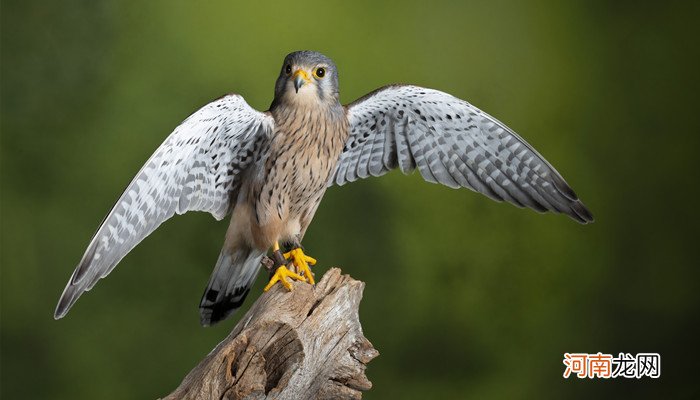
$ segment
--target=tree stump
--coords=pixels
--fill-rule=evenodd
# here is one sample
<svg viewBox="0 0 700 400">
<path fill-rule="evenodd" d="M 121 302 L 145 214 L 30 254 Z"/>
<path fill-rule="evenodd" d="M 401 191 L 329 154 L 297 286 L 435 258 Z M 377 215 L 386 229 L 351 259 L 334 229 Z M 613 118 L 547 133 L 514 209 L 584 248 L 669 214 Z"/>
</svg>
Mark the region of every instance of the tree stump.
<svg viewBox="0 0 700 400">
<path fill-rule="evenodd" d="M 379 354 L 364 336 L 359 320 L 358 311 L 365 283 L 353 279 L 348 275 L 341 275 L 340 269 L 334 268 L 329 270 L 315 287 L 303 282 L 295 282 L 293 291 L 289 292 L 279 284 L 263 294 L 224 340 L 186 376 L 178 388 L 164 399 L 360 399 L 363 391 L 370 389 L 372 385 L 365 374 L 366 365 Z"/>
</svg>

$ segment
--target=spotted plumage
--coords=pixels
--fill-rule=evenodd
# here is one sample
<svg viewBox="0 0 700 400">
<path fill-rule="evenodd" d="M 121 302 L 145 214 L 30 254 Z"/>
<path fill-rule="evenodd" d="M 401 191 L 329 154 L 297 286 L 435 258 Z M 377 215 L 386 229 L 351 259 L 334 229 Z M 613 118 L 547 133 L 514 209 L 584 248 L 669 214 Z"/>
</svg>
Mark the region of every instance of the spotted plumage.
<svg viewBox="0 0 700 400">
<path fill-rule="evenodd" d="M 520 207 L 528 207 L 540 212 L 551 211 L 564 213 L 582 223 L 592 222 L 592 216 L 558 172 L 531 146 L 504 124 L 470 104 L 440 91 L 413 86 L 403 85 L 382 88 L 349 105 L 347 109 L 351 132 L 331 182 L 340 185 L 370 176 L 380 176 L 397 167 L 406 174 L 417 168 L 425 180 L 455 188 L 464 187 L 481 193 L 497 201 L 507 201 Z"/>
<path fill-rule="evenodd" d="M 304 51 L 289 54 L 284 60 L 275 88 L 274 100 L 267 112 L 253 110 L 238 94 L 225 96 L 203 107 L 180 124 L 139 171 L 103 222 L 70 279 L 57 306 L 55 318 L 63 317 L 82 293 L 91 289 L 99 279 L 105 277 L 128 252 L 169 217 L 189 211 L 207 211 L 219 220 L 232 213 L 222 250 L 200 304 L 201 323 L 207 326 L 226 318 L 241 305 L 256 278 L 262 259 L 269 249 L 280 242 L 299 246 L 327 188 L 371 176 L 380 176 L 396 168 L 407 174 L 417 169 L 425 180 L 455 188 L 466 187 L 499 201 L 505 201 L 541 212 L 548 211 L 561 212 L 582 223 L 592 222 L 592 216 L 561 176 L 536 150 L 505 125 L 468 103 L 440 91 L 412 86 L 395 85 L 382 88 L 346 106 L 340 105 L 337 69 L 333 61 L 319 53 Z"/>
</svg>

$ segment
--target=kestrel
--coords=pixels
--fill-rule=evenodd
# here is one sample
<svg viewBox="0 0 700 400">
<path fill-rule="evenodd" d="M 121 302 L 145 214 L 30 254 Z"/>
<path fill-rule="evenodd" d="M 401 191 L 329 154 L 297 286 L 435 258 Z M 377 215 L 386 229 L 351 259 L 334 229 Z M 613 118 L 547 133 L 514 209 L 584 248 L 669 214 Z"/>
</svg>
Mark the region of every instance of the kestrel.
<svg viewBox="0 0 700 400">
<path fill-rule="evenodd" d="M 268 250 L 272 249 L 271 279 L 265 291 L 277 282 L 292 290 L 289 279 L 315 283 L 309 266 L 316 261 L 305 254 L 300 244 L 327 188 L 372 176 L 380 176 L 396 168 L 407 174 L 417 169 L 425 180 L 455 188 L 469 188 L 491 198 L 540 211 L 564 213 L 582 224 L 594 221 L 592 215 L 561 176 L 531 145 L 502 123 L 467 102 L 440 91 L 409 85 L 387 85 L 343 107 L 339 100 L 338 70 L 332 60 L 316 51 L 300 51 L 286 55 L 275 88 L 274 100 L 266 113 L 251 108 L 239 94 L 229 94 L 206 105 L 186 119 L 172 132 L 136 175 L 98 229 L 70 279 L 56 307 L 55 318 L 63 318 L 82 293 L 91 289 L 99 279 L 105 277 L 130 250 L 171 216 L 189 211 L 207 211 L 219 220 L 232 213 L 222 250 L 199 306 L 202 325 L 209 325 L 227 318 L 244 302 Z"/>
</svg>

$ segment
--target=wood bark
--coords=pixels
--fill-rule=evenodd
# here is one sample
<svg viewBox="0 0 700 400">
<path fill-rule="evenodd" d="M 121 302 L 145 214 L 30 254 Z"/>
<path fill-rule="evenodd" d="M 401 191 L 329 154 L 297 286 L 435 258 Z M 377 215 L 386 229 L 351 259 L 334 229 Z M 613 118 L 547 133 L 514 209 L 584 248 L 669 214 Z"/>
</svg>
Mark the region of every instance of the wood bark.
<svg viewBox="0 0 700 400">
<path fill-rule="evenodd" d="M 358 311 L 365 284 L 343 274 L 336 267 L 329 270 L 315 287 L 303 282 L 293 282 L 294 290 L 289 292 L 279 284 L 263 294 L 223 341 L 186 376 L 178 388 L 164 399 L 360 399 L 363 392 L 373 387 L 365 374 L 366 365 L 379 354 L 364 336 L 360 325 Z"/>
</svg>

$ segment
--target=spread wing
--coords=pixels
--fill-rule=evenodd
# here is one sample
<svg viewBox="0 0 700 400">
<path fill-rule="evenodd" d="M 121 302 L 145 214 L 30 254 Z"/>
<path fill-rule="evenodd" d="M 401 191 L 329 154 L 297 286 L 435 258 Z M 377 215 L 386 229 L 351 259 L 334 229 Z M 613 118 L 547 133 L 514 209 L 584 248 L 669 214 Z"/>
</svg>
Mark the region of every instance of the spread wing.
<svg viewBox="0 0 700 400">
<path fill-rule="evenodd" d="M 55 318 L 62 318 L 83 292 L 91 289 L 98 280 L 106 276 L 126 254 L 161 224 L 175 214 L 182 214 L 188 211 L 205 211 L 210 213 L 219 221 L 229 212 L 232 199 L 240 185 L 240 175 L 252 162 L 272 131 L 274 122 L 272 116 L 253 110 L 240 95 L 228 95 L 205 106 L 190 116 L 171 133 L 136 175 L 98 229 L 68 283 L 56 308 Z"/>
<path fill-rule="evenodd" d="M 440 91 L 413 86 L 386 86 L 346 106 L 350 129 L 350 134 L 330 184 L 342 184 L 371 176 L 380 176 L 397 167 L 406 175 L 417 168 L 424 179 L 430 182 L 443 184 L 453 188 L 465 187 L 481 193 L 497 201 L 507 201 L 520 207 L 528 207 L 540 212 L 551 211 L 563 213 L 582 223 L 593 222 L 593 217 L 559 173 L 529 144 L 505 125 L 467 102 Z"/>
</svg>

